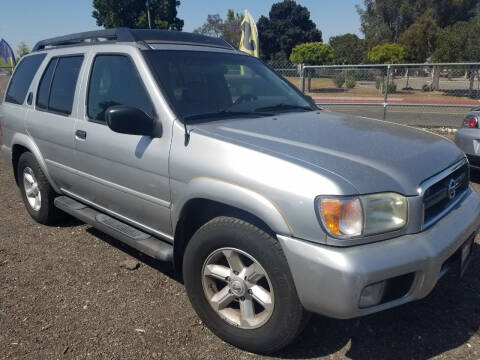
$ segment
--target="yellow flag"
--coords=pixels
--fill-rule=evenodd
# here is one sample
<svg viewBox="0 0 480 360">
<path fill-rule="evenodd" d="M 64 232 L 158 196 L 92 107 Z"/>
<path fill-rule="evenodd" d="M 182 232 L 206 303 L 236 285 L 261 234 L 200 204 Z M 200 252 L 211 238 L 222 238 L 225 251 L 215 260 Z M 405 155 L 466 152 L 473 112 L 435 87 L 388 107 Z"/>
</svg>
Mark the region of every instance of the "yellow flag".
<svg viewBox="0 0 480 360">
<path fill-rule="evenodd" d="M 259 56 L 259 51 L 258 47 L 259 47 L 258 33 L 257 28 L 255 22 L 249 12 L 245 9 L 245 15 L 243 20 L 241 24 L 242 33 L 239 50 L 240 50 L 258 58 Z"/>
</svg>

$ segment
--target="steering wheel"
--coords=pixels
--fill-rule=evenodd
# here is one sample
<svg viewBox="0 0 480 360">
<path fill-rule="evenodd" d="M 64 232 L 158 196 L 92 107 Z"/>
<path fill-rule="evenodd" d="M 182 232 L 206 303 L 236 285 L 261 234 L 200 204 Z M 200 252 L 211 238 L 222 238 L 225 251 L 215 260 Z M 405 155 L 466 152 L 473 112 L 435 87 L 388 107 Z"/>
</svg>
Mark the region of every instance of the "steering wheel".
<svg viewBox="0 0 480 360">
<path fill-rule="evenodd" d="M 258 98 L 256 95 L 250 94 L 243 94 L 245 95 L 241 95 L 234 103 L 234 105 L 243 104 L 254 101 L 258 100 Z"/>
</svg>

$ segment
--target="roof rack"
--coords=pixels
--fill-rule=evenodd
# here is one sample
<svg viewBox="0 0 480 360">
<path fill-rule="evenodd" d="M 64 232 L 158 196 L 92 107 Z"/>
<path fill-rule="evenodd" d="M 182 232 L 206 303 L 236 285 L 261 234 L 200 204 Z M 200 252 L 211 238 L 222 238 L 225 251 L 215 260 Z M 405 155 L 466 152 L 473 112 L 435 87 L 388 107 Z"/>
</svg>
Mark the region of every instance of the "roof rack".
<svg viewBox="0 0 480 360">
<path fill-rule="evenodd" d="M 225 48 L 235 50 L 231 44 L 221 38 L 217 38 L 191 33 L 165 30 L 133 29 L 120 27 L 116 28 L 78 33 L 42 40 L 35 45 L 32 51 L 40 51 L 48 48 L 69 46 L 76 45 L 90 45 L 94 43 L 105 42 L 114 42 L 118 43 L 127 42 L 141 42 L 145 44 L 157 44 L 161 43 L 168 44 L 180 44 L 215 47 Z"/>
</svg>

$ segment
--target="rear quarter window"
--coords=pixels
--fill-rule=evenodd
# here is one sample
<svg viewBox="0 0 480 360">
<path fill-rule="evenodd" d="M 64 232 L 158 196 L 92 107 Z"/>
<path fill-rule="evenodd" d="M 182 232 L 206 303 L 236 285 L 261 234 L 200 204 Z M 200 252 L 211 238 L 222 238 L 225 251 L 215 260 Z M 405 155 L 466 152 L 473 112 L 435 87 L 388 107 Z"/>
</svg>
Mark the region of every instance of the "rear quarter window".
<svg viewBox="0 0 480 360">
<path fill-rule="evenodd" d="M 53 57 L 43 73 L 37 92 L 36 107 L 39 109 L 67 115 L 71 114 L 73 105 L 75 91 L 79 73 L 83 62 L 83 55 L 74 55 L 76 56 Z"/>
<path fill-rule="evenodd" d="M 50 90 L 50 96 L 48 106 L 49 110 L 65 114 L 70 114 L 72 110 L 75 90 L 79 73 L 83 60 L 83 56 L 73 56 L 71 57 L 65 57 L 59 58 L 55 71 Z"/>
<path fill-rule="evenodd" d="M 48 109 L 48 103 L 50 91 L 51 82 L 52 82 L 53 75 L 58 59 L 59 58 L 53 58 L 50 62 L 43 74 L 40 83 L 37 93 L 37 97 L 36 104 L 38 108 L 44 109 Z"/>
<path fill-rule="evenodd" d="M 5 101 L 16 104 L 23 104 L 25 100 L 27 93 L 33 78 L 35 75 L 40 65 L 45 58 L 47 54 L 36 54 L 24 58 L 18 65 L 15 71 L 11 80 L 6 94 Z"/>
</svg>

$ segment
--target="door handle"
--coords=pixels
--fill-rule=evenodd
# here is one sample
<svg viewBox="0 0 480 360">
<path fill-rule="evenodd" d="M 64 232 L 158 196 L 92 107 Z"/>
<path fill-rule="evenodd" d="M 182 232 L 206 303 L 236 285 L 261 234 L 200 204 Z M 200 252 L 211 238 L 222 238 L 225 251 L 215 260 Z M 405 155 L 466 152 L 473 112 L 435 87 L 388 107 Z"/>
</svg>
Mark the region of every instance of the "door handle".
<svg viewBox="0 0 480 360">
<path fill-rule="evenodd" d="M 82 140 L 86 139 L 87 135 L 87 132 L 82 130 L 76 130 L 75 134 L 77 138 L 82 139 Z"/>
</svg>

